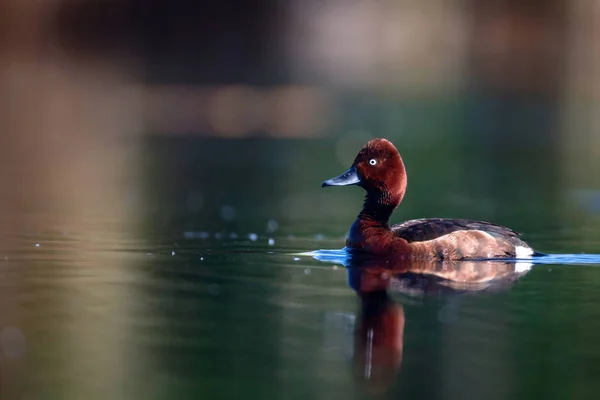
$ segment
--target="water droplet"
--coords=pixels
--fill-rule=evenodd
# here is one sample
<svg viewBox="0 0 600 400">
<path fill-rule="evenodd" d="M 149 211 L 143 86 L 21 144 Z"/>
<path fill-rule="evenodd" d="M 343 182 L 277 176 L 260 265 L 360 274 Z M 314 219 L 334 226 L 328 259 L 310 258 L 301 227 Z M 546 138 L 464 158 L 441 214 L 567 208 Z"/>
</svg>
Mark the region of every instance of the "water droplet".
<svg viewBox="0 0 600 400">
<path fill-rule="evenodd" d="M 293 259 L 294 261 L 298 261 L 301 259 L 298 257 L 294 257 Z"/>
<path fill-rule="evenodd" d="M 227 221 L 231 221 L 235 220 L 236 216 L 236 211 L 234 207 L 227 205 L 225 205 L 221 207 L 220 211 L 220 215 L 223 220 Z"/>
<path fill-rule="evenodd" d="M 322 240 L 326 237 L 322 234 L 316 234 L 315 237 L 316 240 Z"/>
<path fill-rule="evenodd" d="M 204 259 L 204 257 L 200 257 L 200 261 L 203 261 Z"/>
<path fill-rule="evenodd" d="M 269 238 L 268 240 L 268 244 L 269 246 L 273 246 L 275 243 L 274 239 L 273 238 Z"/>
<path fill-rule="evenodd" d="M 172 253 L 171 253 L 173 257 L 175 254 L 175 252 L 173 250 Z"/>
<path fill-rule="evenodd" d="M 274 232 L 278 229 L 279 225 L 279 223 L 275 220 L 272 219 L 268 221 L 267 226 L 267 231 L 270 232 Z"/>
<path fill-rule="evenodd" d="M 333 265 L 333 270 L 337 270 L 339 267 L 337 265 Z"/>
<path fill-rule="evenodd" d="M 40 247 L 40 245 L 41 244 L 37 243 L 33 246 L 38 247 Z"/>
<path fill-rule="evenodd" d="M 252 241 L 256 241 L 258 239 L 258 235 L 254 233 L 250 233 L 248 236 L 248 238 Z"/>
<path fill-rule="evenodd" d="M 310 268 L 306 268 L 304 271 L 305 276 L 306 275 L 310 275 L 311 274 L 311 270 Z"/>
</svg>

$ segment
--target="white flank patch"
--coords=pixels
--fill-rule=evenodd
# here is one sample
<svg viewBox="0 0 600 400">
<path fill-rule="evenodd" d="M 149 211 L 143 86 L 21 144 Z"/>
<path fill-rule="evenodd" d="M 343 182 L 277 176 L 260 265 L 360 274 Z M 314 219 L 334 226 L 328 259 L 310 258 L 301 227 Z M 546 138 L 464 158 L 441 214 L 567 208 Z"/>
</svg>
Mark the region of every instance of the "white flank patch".
<svg viewBox="0 0 600 400">
<path fill-rule="evenodd" d="M 516 262 L 515 265 L 515 273 L 524 273 L 528 271 L 532 268 L 533 264 L 528 262 Z"/>
<path fill-rule="evenodd" d="M 516 258 L 528 258 L 532 256 L 534 251 L 531 248 L 522 246 L 515 246 L 515 250 Z"/>
<path fill-rule="evenodd" d="M 527 258 L 531 258 L 534 252 L 531 248 L 523 246 L 515 246 L 515 250 L 516 258 L 519 259 Z M 528 271 L 532 268 L 533 264 L 529 262 L 519 261 L 515 263 L 515 273 L 524 273 Z"/>
</svg>

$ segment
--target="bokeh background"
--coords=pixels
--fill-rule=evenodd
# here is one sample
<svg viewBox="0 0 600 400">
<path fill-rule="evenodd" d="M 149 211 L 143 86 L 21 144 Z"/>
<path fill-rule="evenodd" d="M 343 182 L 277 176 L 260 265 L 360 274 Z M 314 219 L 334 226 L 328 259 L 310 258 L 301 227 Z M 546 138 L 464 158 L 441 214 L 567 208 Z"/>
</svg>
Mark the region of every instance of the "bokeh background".
<svg viewBox="0 0 600 400">
<path fill-rule="evenodd" d="M 585 0 L 376 0 L 255 0 L 249 3 L 226 0 L 185 1 L 181 0 L 3 0 L 0 4 L 0 193 L 1 253 L 32 245 L 42 236 L 48 246 L 70 234 L 79 237 L 51 257 L 69 261 L 96 254 L 89 273 L 126 280 L 139 278 L 124 257 L 103 259 L 109 250 L 136 247 L 140 243 L 161 244 L 186 231 L 200 240 L 205 236 L 277 232 L 283 237 L 331 237 L 322 247 L 341 248 L 346 230 L 359 209 L 362 193 L 352 188 L 320 190 L 320 182 L 346 170 L 360 146 L 373 137 L 389 137 L 403 154 L 409 175 L 408 195 L 393 221 L 431 216 L 483 219 L 506 224 L 522 232 L 543 251 L 593 252 L 600 237 L 596 231 L 600 202 L 600 2 Z M 113 349 L 120 336 L 116 326 L 98 326 L 98 319 L 75 312 L 74 326 L 87 328 L 90 336 L 77 334 L 63 339 L 82 351 L 90 351 L 89 336 L 99 348 Z M 18 304 L 19 295 L 36 276 L 24 274 L 21 286 L 13 286 L 0 293 L 0 326 L 27 326 Z M 121 305 L 136 301 L 136 294 L 117 286 L 86 289 L 85 296 L 100 296 L 119 312 Z M 25 375 L 23 361 L 3 357 L 1 386 L 6 398 Z M 99 349 L 101 372 L 125 380 L 119 361 L 103 359 Z M 78 303 L 82 293 L 65 285 L 54 290 L 65 290 L 64 304 Z M 553 238 L 542 233 L 553 228 Z"/>
<path fill-rule="evenodd" d="M 301 206 L 310 206 L 313 213 L 346 219 L 344 204 L 333 194 L 306 195 L 306 187 L 318 183 L 349 164 L 358 147 L 371 137 L 384 136 L 394 141 L 407 159 L 411 179 L 408 191 L 421 197 L 416 213 L 428 211 L 422 201 L 443 204 L 472 202 L 469 213 L 477 213 L 489 197 L 505 196 L 509 207 L 524 207 L 528 216 L 551 208 L 565 210 L 551 192 L 537 198 L 533 193 L 542 187 L 562 193 L 567 186 L 588 206 L 597 182 L 599 139 L 598 131 L 599 65 L 599 5 L 589 1 L 391 1 L 257 1 L 243 5 L 227 1 L 87 1 L 52 0 L 40 2 L 2 1 L 0 28 L 2 193 L 4 218 L 17 221 L 30 210 L 64 211 L 79 221 L 81 216 L 109 216 L 115 220 L 145 212 L 156 213 L 157 205 L 191 195 L 188 206 L 204 218 L 230 203 L 243 216 L 245 209 L 258 213 L 276 209 L 291 218 L 305 214 Z M 456 198 L 431 196 L 434 191 L 456 187 L 461 182 Z M 461 179 L 462 173 L 473 173 L 473 179 Z"/>
<path fill-rule="evenodd" d="M 359 145 L 372 136 L 392 138 L 409 161 L 407 168 L 426 177 L 412 180 L 409 191 L 452 185 L 462 170 L 478 169 L 478 179 L 459 192 L 483 197 L 499 195 L 494 190 L 524 197 L 518 190 L 535 192 L 541 180 L 551 185 L 593 189 L 599 145 L 597 110 L 599 86 L 598 4 L 587 1 L 372 1 L 258 1 L 244 5 L 226 1 L 85 1 L 53 0 L 40 3 L 5 1 L 1 5 L 2 131 L 2 194 L 7 210 L 67 210 L 72 214 L 135 213 L 146 208 L 124 209 L 123 192 L 136 202 L 135 189 L 123 183 L 146 181 L 153 192 L 168 192 L 163 185 L 200 185 L 201 209 L 211 210 L 233 192 L 252 210 L 266 198 L 294 197 L 295 204 L 275 204 L 288 210 L 299 203 L 323 201 L 314 198 L 299 200 L 307 182 L 315 185 L 331 171 L 324 163 L 332 158 L 347 166 Z M 184 154 L 158 161 L 149 148 L 163 150 L 171 145 L 189 150 Z M 173 175 L 168 168 L 186 168 L 203 163 L 202 176 Z M 506 188 L 512 174 L 528 174 L 529 188 Z M 243 175 L 234 181 L 222 178 L 243 163 Z M 282 167 L 270 177 L 260 169 L 266 163 Z M 533 210 L 550 205 L 518 203 Z M 317 176 L 306 179 L 310 171 L 321 171 Z"/>
</svg>

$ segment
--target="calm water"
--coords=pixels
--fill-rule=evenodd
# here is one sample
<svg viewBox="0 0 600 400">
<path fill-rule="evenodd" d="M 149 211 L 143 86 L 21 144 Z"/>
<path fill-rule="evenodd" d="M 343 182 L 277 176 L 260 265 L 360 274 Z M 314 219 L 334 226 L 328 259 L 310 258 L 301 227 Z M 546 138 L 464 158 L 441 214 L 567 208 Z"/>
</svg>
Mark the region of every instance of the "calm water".
<svg viewBox="0 0 600 400">
<path fill-rule="evenodd" d="M 194 143 L 152 143 L 145 149 L 144 180 L 129 183 L 121 195 L 131 214 L 131 223 L 83 216 L 78 229 L 64 227 L 62 213 L 22 212 L 21 223 L 3 231 L 4 254 L 0 254 L 0 342 L 1 358 L 0 391 L 3 399 L 193 399 L 215 398 L 290 399 L 406 398 L 433 399 L 596 398 L 600 390 L 600 306 L 600 258 L 580 255 L 600 253 L 600 223 L 595 192 L 580 192 L 561 185 L 533 159 L 517 155 L 509 161 L 498 151 L 469 160 L 440 148 L 447 166 L 442 170 L 424 161 L 433 151 L 409 146 L 406 161 L 410 179 L 406 202 L 393 217 L 394 221 L 427 216 L 464 217 L 496 221 L 526 233 L 524 238 L 542 252 L 562 255 L 516 271 L 513 264 L 472 263 L 455 269 L 484 277 L 477 285 L 449 285 L 410 274 L 386 273 L 381 265 L 357 268 L 338 250 L 363 198 L 358 188 L 322 191 L 319 182 L 343 171 L 354 155 L 342 160 L 330 157 L 337 147 L 331 142 L 273 144 L 252 141 L 238 145 L 201 141 Z M 221 154 L 226 145 L 237 162 L 207 155 Z M 486 281 L 493 272 L 501 275 L 492 284 Z M 397 266 L 396 271 L 410 272 L 408 266 Z M 421 265 L 422 270 L 440 268 L 434 265 Z M 298 255 L 322 249 L 335 251 Z M 369 293 L 357 296 L 357 287 Z"/>
</svg>

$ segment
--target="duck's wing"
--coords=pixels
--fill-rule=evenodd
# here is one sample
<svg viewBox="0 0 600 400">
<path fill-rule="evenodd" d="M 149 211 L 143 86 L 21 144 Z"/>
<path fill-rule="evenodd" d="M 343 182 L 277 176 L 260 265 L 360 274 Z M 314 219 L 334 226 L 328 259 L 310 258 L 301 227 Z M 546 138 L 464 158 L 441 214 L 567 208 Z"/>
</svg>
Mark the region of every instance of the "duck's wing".
<svg viewBox="0 0 600 400">
<path fill-rule="evenodd" d="M 400 237 L 409 242 L 416 242 L 436 239 L 456 231 L 469 230 L 476 230 L 485 232 L 495 237 L 500 237 L 515 240 L 516 243 L 521 243 L 520 234 L 506 227 L 486 222 L 461 219 L 430 218 L 424 219 L 417 219 L 404 222 L 400 224 L 393 225 L 391 228 L 396 236 Z"/>
</svg>

